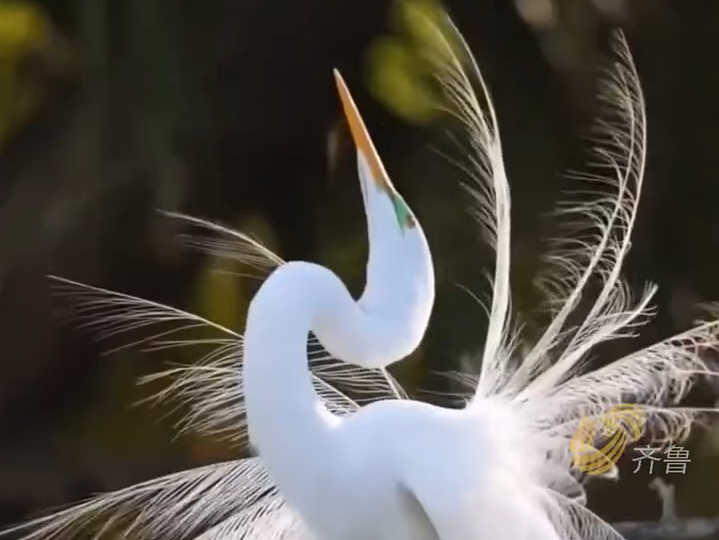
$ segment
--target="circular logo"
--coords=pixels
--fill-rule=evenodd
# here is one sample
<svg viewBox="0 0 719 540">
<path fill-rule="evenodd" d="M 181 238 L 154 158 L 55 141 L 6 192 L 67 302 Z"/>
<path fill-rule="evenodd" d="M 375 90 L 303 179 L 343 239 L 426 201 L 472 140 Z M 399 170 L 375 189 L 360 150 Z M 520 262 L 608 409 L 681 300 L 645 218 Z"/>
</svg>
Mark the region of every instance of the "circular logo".
<svg viewBox="0 0 719 540">
<path fill-rule="evenodd" d="M 636 440 L 641 436 L 647 418 L 642 408 L 636 405 L 628 404 L 622 404 L 614 407 L 599 417 L 585 417 L 581 419 L 578 427 L 570 440 L 570 449 L 575 467 L 585 473 L 591 475 L 600 475 L 609 472 L 614 466 L 624 451 L 627 444 Z M 595 442 L 598 438 L 607 441 L 601 448 L 595 448 Z"/>
</svg>

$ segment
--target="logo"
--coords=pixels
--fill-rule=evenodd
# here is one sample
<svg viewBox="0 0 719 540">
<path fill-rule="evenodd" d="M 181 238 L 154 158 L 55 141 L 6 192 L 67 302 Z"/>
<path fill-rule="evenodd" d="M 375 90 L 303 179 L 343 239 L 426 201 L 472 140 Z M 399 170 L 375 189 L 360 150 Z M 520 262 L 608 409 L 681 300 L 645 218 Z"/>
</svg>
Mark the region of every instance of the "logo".
<svg viewBox="0 0 719 540">
<path fill-rule="evenodd" d="M 624 451 L 628 443 L 635 441 L 641 436 L 646 420 L 646 416 L 642 408 L 636 405 L 628 404 L 622 404 L 614 407 L 599 417 L 583 417 L 570 442 L 570 449 L 575 467 L 585 473 L 591 475 L 601 475 L 610 471 L 614 466 Z M 596 448 L 595 443 L 598 439 L 608 441 L 600 448 Z"/>
</svg>

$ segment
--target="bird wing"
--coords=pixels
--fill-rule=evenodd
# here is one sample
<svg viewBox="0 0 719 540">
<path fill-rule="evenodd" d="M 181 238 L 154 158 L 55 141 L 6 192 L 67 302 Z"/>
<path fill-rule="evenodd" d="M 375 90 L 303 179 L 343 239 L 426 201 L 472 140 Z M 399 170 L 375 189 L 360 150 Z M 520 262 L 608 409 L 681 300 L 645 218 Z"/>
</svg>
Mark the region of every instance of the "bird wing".
<svg viewBox="0 0 719 540">
<path fill-rule="evenodd" d="M 546 452 L 552 452 L 557 470 L 547 474 L 549 478 L 572 468 L 565 454 L 570 440 L 583 418 L 601 419 L 618 406 L 630 401 L 646 419 L 646 426 L 656 442 L 683 440 L 694 418 L 708 409 L 665 407 L 666 403 L 676 405 L 688 392 L 697 376 L 713 374 L 702 358 L 705 351 L 719 349 L 719 320 L 702 323 L 683 333 L 626 356 L 596 371 L 587 370 L 587 358 L 603 342 L 636 335 L 637 328 L 647 322 L 653 313 L 651 303 L 657 287 L 649 283 L 640 291 L 633 291 L 622 275 L 638 210 L 645 172 L 647 136 L 645 102 L 634 60 L 622 32 L 614 34 L 614 60 L 599 84 L 600 113 L 593 134 L 591 172 L 573 174 L 586 188 L 577 195 L 582 198 L 559 205 L 557 213 L 568 229 L 547 256 L 548 271 L 542 278 L 552 319 L 537 340 L 521 356 L 512 350 L 513 337 L 519 334 L 511 328 L 503 310 L 509 306 L 504 284 L 509 278 L 509 267 L 502 264 L 501 239 L 510 231 L 502 213 L 509 207 L 507 182 L 493 108 L 487 103 L 488 114 L 480 107 L 481 99 L 491 101 L 468 47 L 466 51 L 471 67 L 447 46 L 444 54 L 437 55 L 437 75 L 449 99 L 451 109 L 465 128 L 475 152 L 469 156 L 471 177 L 484 199 L 475 198 L 484 228 L 495 232 L 492 242 L 496 245 L 495 286 L 488 341 L 479 379 L 464 378 L 474 383 L 469 408 L 485 408 L 488 400 L 497 405 L 504 399 L 504 408 L 533 439 L 523 439 L 538 452 L 537 467 L 541 468 Z M 436 33 L 451 32 L 454 43 L 462 39 L 455 27 L 425 21 Z M 627 422 L 618 422 L 630 442 L 636 441 L 637 435 L 629 432 Z M 471 82 L 480 84 L 483 96 L 477 97 Z M 571 486 L 566 478 L 555 478 L 562 486 Z"/>
<path fill-rule="evenodd" d="M 265 469 L 257 459 L 252 458 L 214 464 L 164 476 L 134 485 L 111 493 L 101 495 L 67 509 L 32 521 L 2 532 L 24 533 L 26 539 L 47 538 L 71 538 L 77 534 L 91 532 L 97 539 L 107 532 L 123 531 L 128 537 L 148 535 L 155 537 L 191 538 L 216 523 L 220 523 L 252 508 L 272 508 L 273 486 Z"/>
<path fill-rule="evenodd" d="M 541 336 L 520 356 L 512 345 L 519 333 L 509 326 L 509 252 L 503 248 L 509 237 L 508 188 L 494 112 L 476 64 L 466 48 L 472 70 L 465 71 L 466 62 L 447 45 L 437 56 L 437 76 L 450 99 L 450 109 L 465 128 L 472 148 L 466 169 L 473 183 L 476 207 L 482 225 L 496 251 L 493 299 L 488 334 L 479 378 L 463 377 L 471 384 L 468 410 L 478 417 L 476 430 L 494 424 L 492 441 L 513 473 L 478 481 L 479 491 L 465 495 L 475 501 L 455 500 L 452 506 L 432 498 L 434 493 L 462 492 L 449 486 L 413 484 L 412 489 L 442 538 L 471 538 L 473 522 L 463 522 L 460 507 L 475 507 L 482 513 L 484 528 L 476 528 L 477 538 L 529 538 L 521 528 L 522 514 L 528 522 L 548 523 L 546 538 L 621 538 L 608 524 L 586 509 L 584 488 L 577 478 L 581 473 L 571 449 L 582 421 L 601 422 L 613 416 L 617 437 L 627 444 L 636 441 L 641 434 L 650 434 L 656 443 L 684 440 L 695 417 L 708 409 L 674 407 L 687 394 L 697 376 L 713 374 L 702 358 L 706 352 L 719 350 L 719 321 L 714 320 L 629 355 L 595 371 L 587 371 L 587 357 L 603 342 L 636 335 L 636 329 L 653 314 L 650 304 L 657 287 L 648 283 L 642 291 L 634 291 L 621 276 L 637 216 L 646 163 L 646 116 L 644 99 L 634 61 L 622 32 L 616 34 L 614 44 L 615 61 L 599 86 L 602 111 L 594 132 L 592 172 L 574 175 L 585 185 L 579 199 L 560 205 L 557 213 L 569 229 L 548 255 L 550 273 L 543 280 L 552 318 Z M 628 406 L 644 419 L 638 431 L 630 413 L 619 419 L 615 409 Z M 424 20 L 434 33 L 460 34 L 455 27 Z M 585 448 L 600 455 L 601 429 L 594 440 L 581 440 Z M 481 85 L 483 96 L 476 96 L 472 83 Z M 476 467 L 502 469 L 478 461 Z M 607 450 L 606 461 L 619 457 Z M 482 111 L 480 98 L 484 99 L 488 113 Z M 436 463 L 436 469 L 446 469 L 446 464 Z"/>
<path fill-rule="evenodd" d="M 299 516 L 287 504 L 271 480 L 265 468 L 257 458 L 248 458 L 200 467 L 168 475 L 95 497 L 69 508 L 2 531 L 2 535 L 11 534 L 26 540 L 44 540 L 80 537 L 98 540 L 108 533 L 131 538 L 168 538 L 188 540 L 314 540 Z"/>
</svg>

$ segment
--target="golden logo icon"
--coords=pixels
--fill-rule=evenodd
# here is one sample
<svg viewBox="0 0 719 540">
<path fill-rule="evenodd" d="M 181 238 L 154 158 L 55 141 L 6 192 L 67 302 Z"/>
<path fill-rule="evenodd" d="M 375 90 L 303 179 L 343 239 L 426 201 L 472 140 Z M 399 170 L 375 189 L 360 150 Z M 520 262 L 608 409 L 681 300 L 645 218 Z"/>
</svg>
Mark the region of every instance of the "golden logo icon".
<svg viewBox="0 0 719 540">
<path fill-rule="evenodd" d="M 585 473 L 591 475 L 600 475 L 605 474 L 613 468 L 629 443 L 637 440 L 642 434 L 646 420 L 646 414 L 640 406 L 629 404 L 622 404 L 614 407 L 605 413 L 598 417 L 591 416 L 582 418 L 577 429 L 570 440 L 570 449 L 575 467 Z M 596 439 L 603 439 L 607 441 L 602 448 L 595 448 Z"/>
</svg>

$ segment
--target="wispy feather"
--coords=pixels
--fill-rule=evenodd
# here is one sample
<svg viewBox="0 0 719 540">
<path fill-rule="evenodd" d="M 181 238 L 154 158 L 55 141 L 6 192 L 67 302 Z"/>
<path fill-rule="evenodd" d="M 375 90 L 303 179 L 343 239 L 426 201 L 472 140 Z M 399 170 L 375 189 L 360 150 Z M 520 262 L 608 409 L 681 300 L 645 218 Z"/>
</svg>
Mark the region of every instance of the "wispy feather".
<svg viewBox="0 0 719 540">
<path fill-rule="evenodd" d="M 125 294 L 76 282 L 51 275 L 54 292 L 68 301 L 69 309 L 65 314 L 77 327 L 101 342 L 142 334 L 105 350 L 107 355 L 129 348 L 138 347 L 147 352 L 189 348 L 206 352 L 191 364 L 174 366 L 143 378 L 141 384 L 163 380 L 171 381 L 166 387 L 145 400 L 152 402 L 175 402 L 176 408 L 189 408 L 176 427 L 183 433 L 193 432 L 239 443 L 246 443 L 242 373 L 243 337 L 240 333 L 198 315 L 170 306 Z M 314 336 L 309 336 L 308 355 L 316 389 L 329 410 L 338 414 L 350 412 L 362 403 L 389 396 L 403 398 L 405 394 L 399 385 L 386 370 L 372 370 L 344 363 L 330 357 Z M 189 235 L 181 235 L 181 241 L 208 254 L 234 260 L 254 269 L 253 277 L 261 277 L 285 262 L 279 256 L 251 237 L 216 224 L 177 213 L 162 213 L 170 219 L 186 221 L 213 234 L 211 239 Z M 203 337 L 192 337 L 199 330 L 203 330 Z M 358 402 L 346 395 L 349 390 Z"/>
<path fill-rule="evenodd" d="M 583 418 L 600 422 L 619 405 L 630 403 L 647 419 L 640 434 L 632 432 L 629 424 L 620 422 L 616 426 L 628 444 L 645 434 L 655 443 L 675 443 L 685 439 L 697 414 L 717 410 L 677 407 L 699 376 L 712 374 L 704 362 L 707 351 L 719 346 L 719 321 L 707 322 L 686 332 L 626 356 L 594 371 L 588 370 L 588 356 L 603 342 L 635 335 L 654 313 L 651 302 L 657 287 L 649 283 L 637 294 L 623 279 L 622 272 L 638 211 L 646 161 L 646 127 L 645 104 L 636 68 L 624 36 L 618 31 L 614 38 L 615 62 L 600 82 L 599 101 L 602 109 L 593 134 L 591 173 L 574 173 L 574 179 L 585 184 L 582 201 L 560 203 L 556 213 L 565 227 L 565 236 L 554 241 L 540 279 L 552 318 L 537 341 L 520 351 L 517 338 L 519 331 L 510 322 L 509 190 L 496 117 L 485 83 L 467 45 L 452 22 L 426 19 L 426 31 L 434 31 L 433 59 L 437 76 L 449 103 L 447 108 L 463 127 L 474 153 L 452 161 L 467 173 L 476 217 L 496 254 L 488 335 L 479 378 L 458 375 L 468 389 L 468 408 L 479 411 L 483 422 L 496 422 L 495 439 L 509 466 L 519 470 L 527 491 L 537 491 L 562 538 L 619 538 L 615 531 L 585 507 L 585 492 L 569 446 Z M 596 440 L 587 441 L 601 457 L 602 431 L 597 431 Z M 475 93 L 474 86 L 481 88 L 481 97 Z"/>
<path fill-rule="evenodd" d="M 149 535 L 153 537 L 192 538 L 210 526 L 243 511 L 258 506 L 272 508 L 265 500 L 272 499 L 272 484 L 266 471 L 256 457 L 243 460 L 215 464 L 173 474 L 145 482 L 111 493 L 99 496 L 78 505 L 32 522 L 32 531 L 26 538 L 69 538 L 78 533 L 92 532 L 98 538 L 105 533 L 122 530 L 127 537 Z"/>
</svg>

